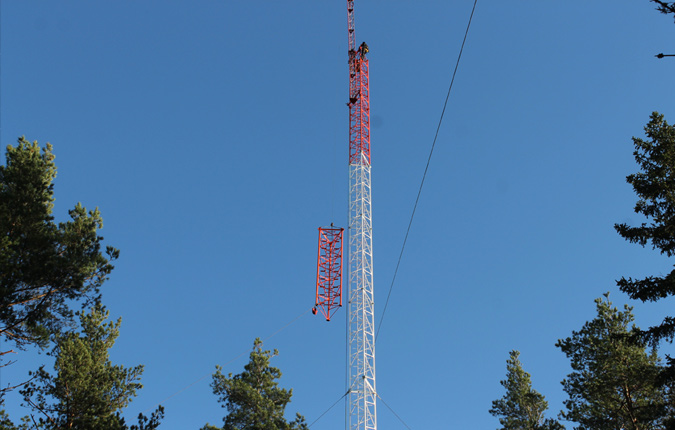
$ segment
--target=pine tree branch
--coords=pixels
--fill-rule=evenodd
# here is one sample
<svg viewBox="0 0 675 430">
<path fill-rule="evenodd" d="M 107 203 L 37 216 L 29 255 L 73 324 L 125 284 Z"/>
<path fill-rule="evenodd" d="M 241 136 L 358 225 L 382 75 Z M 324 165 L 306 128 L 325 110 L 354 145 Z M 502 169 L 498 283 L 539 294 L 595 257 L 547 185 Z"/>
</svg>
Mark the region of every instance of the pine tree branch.
<svg viewBox="0 0 675 430">
<path fill-rule="evenodd" d="M 675 14 L 675 3 L 669 3 L 659 0 L 649 0 L 659 5 L 656 9 L 664 14 L 671 13 Z"/>
<path fill-rule="evenodd" d="M 24 385 L 25 385 L 31 381 L 34 377 L 26 381 L 21 383 L 13 386 L 10 386 L 3 388 L 0 389 L 0 394 L 4 393 L 9 392 Z"/>
<path fill-rule="evenodd" d="M 25 397 L 24 400 L 28 402 L 32 408 L 40 412 L 46 416 L 50 423 L 54 424 L 55 422 L 53 418 L 42 408 L 33 402 L 29 397 Z M 31 417 L 35 423 L 32 415 L 31 416 Z"/>
</svg>

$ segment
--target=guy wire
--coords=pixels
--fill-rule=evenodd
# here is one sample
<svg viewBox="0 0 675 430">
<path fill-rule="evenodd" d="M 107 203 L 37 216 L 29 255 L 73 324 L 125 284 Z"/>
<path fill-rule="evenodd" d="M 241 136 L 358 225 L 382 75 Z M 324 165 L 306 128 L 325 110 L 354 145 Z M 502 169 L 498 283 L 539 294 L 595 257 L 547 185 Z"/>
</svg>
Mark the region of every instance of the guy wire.
<svg viewBox="0 0 675 430">
<path fill-rule="evenodd" d="M 378 326 L 375 339 L 377 341 L 383 320 L 389 301 L 394 284 L 409 234 L 415 214 L 425 180 L 441 126 L 451 92 L 459 65 L 476 6 L 478 0 L 474 0 L 473 6 L 462 43 L 449 87 L 433 141 L 416 199 L 404 239 L 403 243 L 393 277 Z"/>
</svg>

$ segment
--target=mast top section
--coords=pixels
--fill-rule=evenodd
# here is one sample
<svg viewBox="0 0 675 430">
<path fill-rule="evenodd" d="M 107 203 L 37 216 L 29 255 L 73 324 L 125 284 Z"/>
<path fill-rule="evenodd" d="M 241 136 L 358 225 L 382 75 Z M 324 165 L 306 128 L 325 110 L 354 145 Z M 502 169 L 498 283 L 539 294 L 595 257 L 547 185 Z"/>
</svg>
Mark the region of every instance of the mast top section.
<svg viewBox="0 0 675 430">
<path fill-rule="evenodd" d="M 348 45 L 351 58 L 351 53 L 356 51 L 355 37 L 354 14 L 354 0 L 347 0 L 348 14 Z"/>
</svg>

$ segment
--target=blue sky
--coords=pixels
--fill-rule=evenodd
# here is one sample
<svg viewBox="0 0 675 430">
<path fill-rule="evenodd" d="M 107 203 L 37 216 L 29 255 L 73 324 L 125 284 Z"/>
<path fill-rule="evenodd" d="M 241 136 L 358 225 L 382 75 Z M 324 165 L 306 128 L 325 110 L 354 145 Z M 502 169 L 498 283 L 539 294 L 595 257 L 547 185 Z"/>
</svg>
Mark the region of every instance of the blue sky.
<svg viewBox="0 0 675 430">
<path fill-rule="evenodd" d="M 288 416 L 298 411 L 311 423 L 345 393 L 345 308 L 328 324 L 312 314 L 318 226 L 347 224 L 347 37 L 345 1 L 117 1 L 113 2 L 5 0 L 1 4 L 0 142 L 3 149 L 19 136 L 53 144 L 58 168 L 55 214 L 60 221 L 77 202 L 102 211 L 106 243 L 121 249 L 121 257 L 103 293 L 111 315 L 123 318 L 121 335 L 112 353 L 115 362 L 129 366 L 145 364 L 144 388 L 126 411 L 130 418 L 161 403 L 166 407 L 165 429 L 197 429 L 207 422 L 220 425 L 224 414 L 210 388 L 208 374 L 251 348 L 254 337 L 266 338 L 300 317 L 264 343 L 281 354 L 272 362 L 283 371 L 282 385 L 295 389 Z M 635 171 L 631 136 L 639 136 L 654 109 L 674 123 L 675 59 L 654 59 L 658 52 L 675 53 L 673 18 L 658 14 L 648 1 L 541 2 L 480 0 L 377 345 L 377 386 L 380 396 L 412 428 L 498 428 L 498 421 L 487 413 L 492 400 L 500 398 L 508 351 L 518 349 L 536 388 L 548 398 L 553 417 L 566 399 L 559 383 L 571 369 L 554 344 L 595 315 L 593 299 L 608 291 L 617 305 L 628 302 L 613 283 L 618 277 L 668 273 L 672 263 L 653 251 L 625 243 L 612 229 L 615 222 L 641 223 L 632 210 L 635 198 L 624 177 Z M 374 251 L 376 310 L 379 321 L 473 1 L 356 0 L 356 40 L 370 45 Z M 27 351 L 2 372 L 2 385 L 17 381 L 46 358 Z M 648 326 L 672 311 L 672 300 L 657 304 L 634 303 L 638 326 Z M 311 428 L 344 429 L 344 406 L 340 403 Z M 380 428 L 406 428 L 382 403 L 377 415 Z M 7 407 L 16 421 L 22 414 L 16 393 L 8 396 Z M 225 366 L 224 372 L 240 372 L 248 354 Z"/>
</svg>

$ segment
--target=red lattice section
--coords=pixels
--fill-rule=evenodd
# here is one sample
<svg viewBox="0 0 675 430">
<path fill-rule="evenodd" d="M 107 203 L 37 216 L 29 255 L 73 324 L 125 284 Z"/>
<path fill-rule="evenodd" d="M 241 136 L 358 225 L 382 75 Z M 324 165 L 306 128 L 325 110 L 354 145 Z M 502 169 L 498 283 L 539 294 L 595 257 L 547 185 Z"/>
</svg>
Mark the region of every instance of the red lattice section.
<svg viewBox="0 0 675 430">
<path fill-rule="evenodd" d="M 369 65 L 368 60 L 365 55 L 368 51 L 368 47 L 364 42 L 357 51 L 350 51 L 349 57 L 350 77 L 349 124 L 349 164 L 366 165 L 370 165 L 370 111 L 369 88 Z"/>
<path fill-rule="evenodd" d="M 319 227 L 319 238 L 317 272 L 316 295 L 315 307 L 312 311 L 316 314 L 319 310 L 328 322 L 340 306 L 342 306 L 342 267 L 343 245 L 343 228 L 336 228 L 332 226 L 328 228 Z"/>
</svg>

